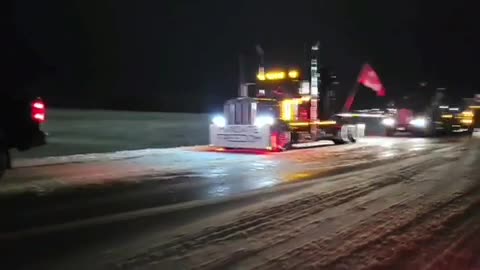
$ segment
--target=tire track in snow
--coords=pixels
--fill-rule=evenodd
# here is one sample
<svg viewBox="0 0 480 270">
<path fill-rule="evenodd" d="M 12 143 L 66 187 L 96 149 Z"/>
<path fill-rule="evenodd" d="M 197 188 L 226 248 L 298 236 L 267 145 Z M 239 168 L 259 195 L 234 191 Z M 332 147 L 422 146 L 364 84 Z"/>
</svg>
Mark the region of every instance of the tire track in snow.
<svg viewBox="0 0 480 270">
<path fill-rule="evenodd" d="M 449 190 L 441 192 L 450 182 L 455 187 L 455 182 L 443 181 L 432 195 L 450 195 L 440 199 L 433 200 L 429 197 L 424 196 L 406 205 L 398 205 L 385 211 L 380 212 L 357 226 L 348 231 L 341 232 L 335 239 L 325 239 L 314 240 L 307 244 L 288 250 L 282 255 L 272 259 L 266 264 L 262 264 L 259 268 L 275 269 L 279 268 L 292 269 L 308 267 L 319 268 L 327 268 L 356 269 L 365 267 L 368 263 L 376 263 L 375 259 L 385 260 L 391 255 L 391 245 L 382 245 L 385 238 L 389 239 L 408 233 L 410 229 L 415 233 L 418 224 L 431 218 L 442 221 L 441 217 L 467 209 L 469 202 L 475 201 L 480 197 L 477 193 L 480 189 L 477 183 L 465 192 Z M 459 162 L 454 162 L 446 170 L 442 170 L 437 174 L 454 171 Z M 462 166 L 457 166 L 457 173 L 462 171 Z M 385 255 L 377 255 L 385 251 Z M 378 257 L 372 259 L 372 256 Z"/>
<path fill-rule="evenodd" d="M 279 238 L 267 241 L 270 243 L 274 242 L 277 244 L 289 240 L 302 232 L 289 232 L 288 237 L 282 232 L 284 227 L 298 222 L 307 217 L 318 214 L 326 209 L 342 204 L 367 194 L 380 188 L 407 180 L 416 174 L 418 170 L 435 166 L 445 162 L 445 159 L 437 158 L 430 158 L 423 162 L 411 164 L 405 167 L 401 167 L 393 177 L 376 175 L 380 180 L 373 181 L 362 186 L 355 186 L 327 193 L 309 196 L 247 215 L 233 222 L 204 231 L 189 237 L 184 237 L 178 240 L 164 244 L 146 252 L 129 259 L 123 266 L 128 268 L 146 264 L 152 261 L 161 262 L 174 256 L 182 256 L 192 254 L 196 251 L 208 246 L 238 239 L 250 238 L 256 235 L 259 240 L 266 233 Z M 255 254 L 268 247 L 264 246 L 255 249 L 229 252 L 223 253 L 200 265 L 199 268 L 221 268 Z"/>
<path fill-rule="evenodd" d="M 385 187 L 397 184 L 401 182 L 411 181 L 411 177 L 415 175 L 420 169 L 437 166 L 446 160 L 433 159 L 418 163 L 399 169 L 398 172 L 383 178 L 377 179 L 378 175 L 374 176 L 375 180 L 368 184 L 358 187 L 362 192 L 356 196 L 340 198 L 338 202 L 327 202 L 321 211 L 300 216 L 287 216 L 286 219 L 291 220 L 290 224 L 286 223 L 280 224 L 276 223 L 267 231 L 256 237 L 246 233 L 244 238 L 248 237 L 250 242 L 262 243 L 253 248 L 241 248 L 241 243 L 238 245 L 241 249 L 241 253 L 234 250 L 231 254 L 227 251 L 219 252 L 220 256 L 215 256 L 209 261 L 204 260 L 197 269 L 222 269 L 237 262 L 243 266 L 252 264 L 245 258 L 257 255 L 266 249 L 266 253 L 270 253 L 271 249 L 281 250 L 283 246 L 287 246 L 292 243 L 284 243 L 287 242 L 293 242 L 294 245 L 302 242 L 299 238 L 299 235 L 305 235 L 307 230 L 311 227 L 318 227 L 318 224 L 322 222 L 323 217 L 317 214 L 326 210 L 351 201 L 358 198 Z M 303 242 L 310 242 L 312 237 L 307 236 Z M 273 254 L 261 255 L 264 257 L 271 257 Z M 395 205 L 403 203 L 399 200 Z M 228 243 L 231 247 L 234 244 Z"/>
<path fill-rule="evenodd" d="M 430 264 L 424 269 L 429 270 L 458 269 L 480 269 L 480 260 L 478 256 L 480 253 L 480 228 L 478 228 L 479 219 L 476 219 L 473 224 L 477 226 L 476 230 L 467 229 L 467 233 L 454 234 L 452 237 L 460 237 L 455 241 L 451 241 L 452 244 L 442 252 L 435 255 L 437 255 L 433 261 L 429 260 Z M 465 223 L 463 227 L 468 227 L 469 223 Z"/>
<path fill-rule="evenodd" d="M 135 265 L 145 263 L 151 260 L 153 256 L 155 260 L 160 260 L 177 255 L 182 255 L 209 245 L 245 237 L 248 232 L 257 234 L 263 232 L 269 228 L 278 226 L 278 221 L 286 217 L 300 217 L 316 211 L 321 211 L 326 208 L 326 203 L 330 204 L 335 203 L 334 199 L 337 198 L 342 202 L 355 196 L 361 196 L 365 191 L 361 189 L 353 187 L 342 191 L 310 196 L 297 200 L 248 215 L 237 220 L 199 233 L 191 237 L 185 237 L 178 241 L 171 242 L 154 248 L 155 255 L 151 256 L 152 250 L 130 259 L 127 266 L 131 263 Z"/>
<path fill-rule="evenodd" d="M 375 268 L 379 267 L 389 269 L 398 262 L 396 256 L 401 261 L 399 254 L 417 252 L 418 248 L 415 244 L 419 244 L 422 240 L 428 240 L 432 233 L 440 232 L 444 226 L 454 225 L 456 223 L 461 223 L 465 217 L 464 213 L 478 206 L 479 195 L 475 194 L 470 196 L 464 196 L 463 194 L 445 202 L 438 202 L 433 208 L 426 210 L 426 212 L 414 214 L 412 219 L 405 218 L 401 218 L 397 221 L 392 222 L 390 226 L 386 226 L 376 234 L 371 235 L 366 239 L 371 239 L 360 246 L 351 253 L 348 253 L 340 258 L 322 266 L 323 267 L 336 269 L 340 267 L 347 269 L 370 268 Z M 480 188 L 476 187 L 473 191 L 478 192 Z M 400 247 L 395 251 L 396 245 Z M 387 262 L 391 259 L 391 263 Z"/>
<path fill-rule="evenodd" d="M 452 214 L 443 224 L 421 224 L 415 231 L 417 233 L 411 236 L 411 244 L 407 245 L 403 243 L 392 243 L 391 249 L 394 255 L 378 265 L 373 265 L 372 269 L 417 269 L 421 268 L 428 269 L 445 269 L 445 265 L 451 265 L 456 267 L 448 267 L 451 269 L 468 269 L 468 267 L 460 267 L 466 260 L 462 257 L 469 251 L 469 240 L 476 237 L 480 230 L 480 216 L 476 211 L 480 205 L 478 201 L 470 206 L 464 211 Z M 456 257 L 462 260 L 455 260 Z M 409 233 L 414 234 L 411 230 Z"/>
<path fill-rule="evenodd" d="M 432 204 L 428 203 L 420 206 L 420 209 L 408 208 L 404 204 L 396 205 L 381 212 L 348 231 L 340 233 L 335 237 L 339 239 L 321 239 L 312 241 L 307 244 L 288 251 L 276 258 L 271 259 L 268 263 L 259 266 L 257 269 L 294 269 L 312 267 L 310 268 L 335 269 L 360 269 L 367 268 L 368 264 L 373 266 L 382 260 L 386 260 L 386 256 L 393 256 L 391 248 L 387 243 L 395 240 L 395 236 L 404 234 L 409 230 L 416 231 L 417 224 L 429 218 L 437 218 L 446 212 L 441 208 L 445 207 L 446 211 L 452 212 L 465 210 L 465 201 L 461 200 L 463 195 L 457 195 L 459 196 L 445 202 L 439 202 Z M 402 213 L 402 216 L 395 216 L 396 213 Z M 410 242 L 410 239 L 402 239 Z M 414 250 L 406 246 L 407 249 Z M 424 196 L 419 199 L 425 199 Z"/>
<path fill-rule="evenodd" d="M 479 159 L 476 152 L 470 150 L 457 162 L 463 166 L 453 167 L 450 172 L 456 172 L 452 175 L 460 175 L 464 178 L 469 179 L 473 186 L 472 189 L 464 191 L 466 197 L 460 198 L 458 200 L 464 200 L 465 209 L 460 211 L 453 211 L 449 212 L 444 209 L 440 209 L 447 214 L 440 215 L 437 219 L 445 218 L 443 222 L 433 219 L 428 219 L 413 230 L 408 231 L 400 238 L 397 236 L 392 236 L 390 243 L 382 243 L 382 245 L 389 248 L 395 256 L 381 256 L 387 259 L 383 262 L 375 265 L 371 268 L 396 269 L 417 269 L 421 268 L 430 269 L 472 269 L 471 262 L 477 259 L 475 254 L 478 254 L 480 250 L 480 237 L 477 236 L 480 231 L 480 214 L 478 211 L 480 207 L 480 195 L 477 181 L 474 177 L 480 173 L 480 168 L 475 165 Z M 403 239 L 409 239 L 410 245 L 395 240 L 402 240 Z M 380 254 L 386 249 L 370 252 L 373 254 Z M 446 186 L 438 186 L 437 189 L 444 189 Z M 474 269 L 480 269 L 479 265 Z M 467 171 L 465 168 L 471 168 Z"/>
</svg>

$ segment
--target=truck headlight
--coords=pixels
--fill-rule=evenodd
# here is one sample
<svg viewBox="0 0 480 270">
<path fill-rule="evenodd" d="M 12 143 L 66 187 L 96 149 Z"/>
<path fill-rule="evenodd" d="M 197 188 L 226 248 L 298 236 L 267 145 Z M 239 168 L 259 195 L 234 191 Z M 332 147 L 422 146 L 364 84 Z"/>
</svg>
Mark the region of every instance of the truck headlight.
<svg viewBox="0 0 480 270">
<path fill-rule="evenodd" d="M 395 119 L 391 118 L 384 118 L 382 121 L 382 123 L 383 125 L 391 127 L 395 125 Z"/>
<path fill-rule="evenodd" d="M 217 126 L 220 127 L 225 127 L 226 123 L 226 121 L 225 117 L 221 116 L 222 115 L 217 115 L 212 118 L 212 123 Z"/>
<path fill-rule="evenodd" d="M 255 126 L 260 127 L 262 127 L 266 125 L 273 125 L 275 120 L 274 119 L 273 117 L 269 116 L 257 116 L 255 120 Z"/>
<path fill-rule="evenodd" d="M 418 117 L 420 118 L 415 118 L 409 122 L 409 124 L 415 127 L 420 128 L 424 128 L 426 127 L 428 122 L 426 118 L 422 117 Z"/>
</svg>

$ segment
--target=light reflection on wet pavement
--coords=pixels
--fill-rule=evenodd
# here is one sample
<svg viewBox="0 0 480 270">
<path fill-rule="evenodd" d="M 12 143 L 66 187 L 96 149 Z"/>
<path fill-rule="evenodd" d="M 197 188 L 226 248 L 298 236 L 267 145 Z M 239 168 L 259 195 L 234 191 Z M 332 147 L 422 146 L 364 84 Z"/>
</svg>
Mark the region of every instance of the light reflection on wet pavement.
<svg viewBox="0 0 480 270">
<path fill-rule="evenodd" d="M 11 172 L 0 188 L 0 195 L 10 189 L 17 191 L 24 189 L 46 190 L 38 187 L 47 184 L 50 192 L 58 188 L 87 185 L 114 185 L 118 183 L 134 183 L 153 182 L 157 185 L 171 188 L 192 189 L 189 193 L 195 193 L 202 199 L 209 197 L 224 196 L 277 185 L 289 182 L 298 174 L 321 175 L 327 171 L 339 166 L 356 166 L 367 163 L 374 165 L 377 161 L 393 160 L 448 146 L 450 142 L 440 139 L 412 138 L 394 138 L 373 137 L 367 138 L 356 144 L 336 146 L 324 146 L 316 148 L 298 149 L 281 153 L 256 152 L 252 154 L 246 153 L 214 152 L 208 148 L 202 147 L 173 151 L 167 154 L 155 154 L 122 160 L 112 160 L 104 162 L 93 162 L 22 168 Z M 462 141 L 461 137 L 453 141 Z M 310 177 L 303 176 L 304 181 Z"/>
<path fill-rule="evenodd" d="M 14 205 L 21 205 L 25 215 L 39 224 L 51 222 L 65 222 L 76 219 L 193 201 L 232 196 L 285 184 L 295 183 L 301 181 L 321 181 L 322 177 L 367 168 L 449 147 L 466 139 L 436 139 L 390 138 L 375 137 L 365 139 L 356 144 L 333 146 L 296 150 L 280 153 L 241 153 L 213 152 L 205 147 L 200 147 L 170 151 L 166 154 L 153 154 L 127 159 L 21 168 L 11 171 L 0 185 L 0 207 L 7 217 Z M 4 229 L 19 228 L 24 225 L 4 223 Z M 93 211 L 91 205 L 97 205 Z"/>
</svg>

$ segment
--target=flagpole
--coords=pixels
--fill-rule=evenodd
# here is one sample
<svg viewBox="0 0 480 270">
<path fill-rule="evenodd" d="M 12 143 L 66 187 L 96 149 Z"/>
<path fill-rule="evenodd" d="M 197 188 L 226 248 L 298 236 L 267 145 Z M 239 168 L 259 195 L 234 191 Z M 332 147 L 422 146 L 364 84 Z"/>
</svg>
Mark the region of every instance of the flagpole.
<svg viewBox="0 0 480 270">
<path fill-rule="evenodd" d="M 343 113 L 350 111 L 351 108 L 355 97 L 357 93 L 359 88 L 359 84 L 358 81 L 355 81 L 355 83 L 352 88 L 349 95 L 348 96 L 342 110 Z"/>
<path fill-rule="evenodd" d="M 363 73 L 366 66 L 366 64 L 363 64 L 361 69 L 357 76 L 354 84 L 350 92 L 342 109 L 343 114 L 344 113 L 350 111 L 352 105 L 359 88 L 359 80 L 362 73 Z"/>
</svg>

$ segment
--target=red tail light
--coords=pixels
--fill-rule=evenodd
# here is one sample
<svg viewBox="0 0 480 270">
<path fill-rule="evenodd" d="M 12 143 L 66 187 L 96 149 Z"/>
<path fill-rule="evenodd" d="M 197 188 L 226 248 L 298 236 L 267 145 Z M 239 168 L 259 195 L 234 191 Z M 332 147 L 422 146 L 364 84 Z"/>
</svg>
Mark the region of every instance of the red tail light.
<svg viewBox="0 0 480 270">
<path fill-rule="evenodd" d="M 32 118 L 39 123 L 43 123 L 46 119 L 46 110 L 45 105 L 41 99 L 38 99 L 32 103 L 32 110 L 31 108 L 32 114 Z"/>
</svg>

